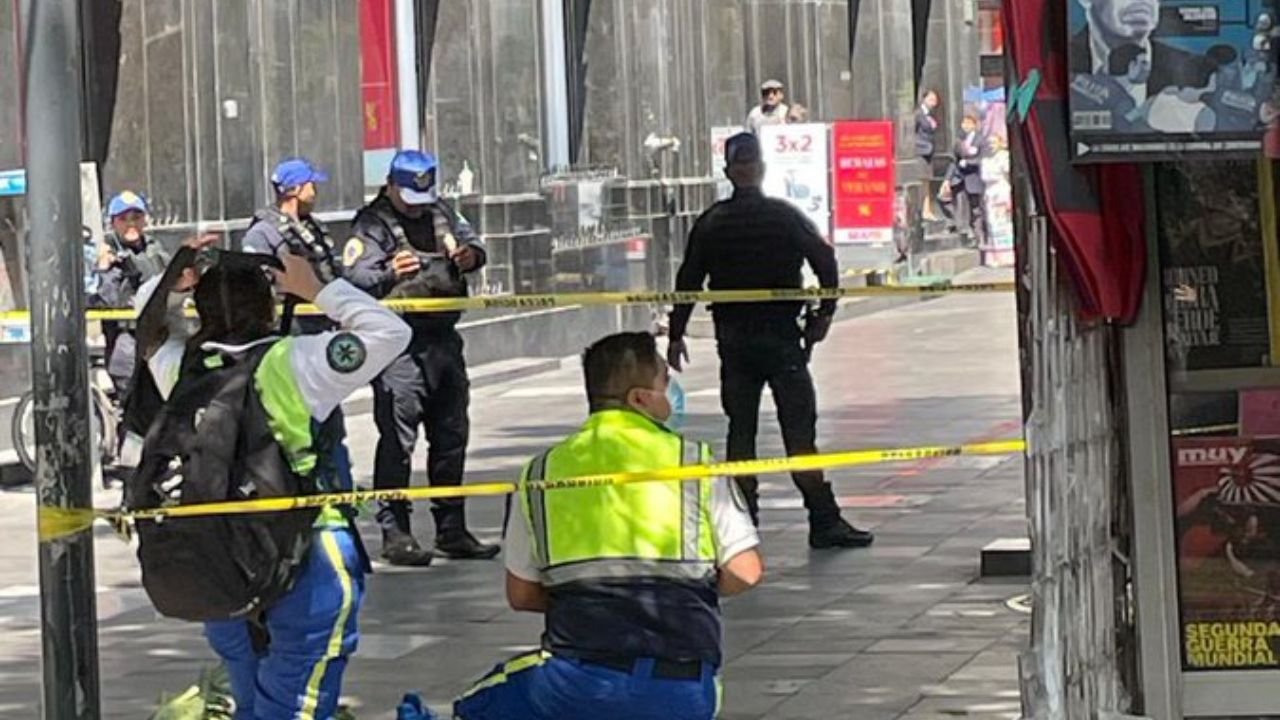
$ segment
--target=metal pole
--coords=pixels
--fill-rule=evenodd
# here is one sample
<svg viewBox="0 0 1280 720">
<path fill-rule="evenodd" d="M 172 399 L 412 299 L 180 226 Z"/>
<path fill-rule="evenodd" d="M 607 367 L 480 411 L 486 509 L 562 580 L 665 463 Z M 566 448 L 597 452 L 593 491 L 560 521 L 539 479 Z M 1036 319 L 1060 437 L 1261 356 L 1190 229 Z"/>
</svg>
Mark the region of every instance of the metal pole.
<svg viewBox="0 0 1280 720">
<path fill-rule="evenodd" d="M 28 265 L 32 326 L 32 355 L 37 451 L 36 486 L 38 512 L 42 518 L 56 509 L 89 508 L 92 503 L 88 377 L 80 238 L 81 216 L 79 153 L 81 146 L 81 46 L 77 3 L 38 1 L 27 3 L 25 70 L 29 232 Z M 42 717 L 48 720 L 94 720 L 100 717 L 93 540 L 91 527 L 69 535 L 40 538 L 39 555 L 42 625 Z"/>
<path fill-rule="evenodd" d="M 400 134 L 400 149 L 420 149 L 422 145 L 422 129 L 419 88 L 419 79 L 417 45 L 416 0 L 395 0 L 394 8 L 397 67 Z"/>
<path fill-rule="evenodd" d="M 545 130 L 543 134 L 544 161 L 543 168 L 549 171 L 565 168 L 569 166 L 569 123 L 568 76 L 566 46 L 565 0 L 541 0 L 541 13 L 543 36 L 543 70 Z"/>
</svg>

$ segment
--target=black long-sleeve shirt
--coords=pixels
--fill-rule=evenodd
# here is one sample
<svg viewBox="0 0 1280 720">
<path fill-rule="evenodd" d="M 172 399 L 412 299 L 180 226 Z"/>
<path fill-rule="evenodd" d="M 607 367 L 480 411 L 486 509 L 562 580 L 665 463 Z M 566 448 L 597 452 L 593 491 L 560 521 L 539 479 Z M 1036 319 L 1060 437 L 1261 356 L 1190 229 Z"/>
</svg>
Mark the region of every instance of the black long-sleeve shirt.
<svg viewBox="0 0 1280 720">
<path fill-rule="evenodd" d="M 775 289 L 798 289 L 802 287 L 802 264 L 808 261 L 823 288 L 838 288 L 839 273 L 834 249 L 800 211 L 783 200 L 765 197 L 758 189 L 739 188 L 729 200 L 717 203 L 701 215 L 691 230 L 684 259 L 676 278 L 676 291 L 698 291 L 704 289 L 704 283 L 712 290 Z M 803 302 L 723 303 L 711 307 L 716 323 L 794 321 L 803 309 Z M 671 316 L 669 335 L 674 340 L 683 339 L 693 307 L 691 303 L 676 306 Z M 835 312 L 836 300 L 822 300 L 822 312 Z"/>
</svg>

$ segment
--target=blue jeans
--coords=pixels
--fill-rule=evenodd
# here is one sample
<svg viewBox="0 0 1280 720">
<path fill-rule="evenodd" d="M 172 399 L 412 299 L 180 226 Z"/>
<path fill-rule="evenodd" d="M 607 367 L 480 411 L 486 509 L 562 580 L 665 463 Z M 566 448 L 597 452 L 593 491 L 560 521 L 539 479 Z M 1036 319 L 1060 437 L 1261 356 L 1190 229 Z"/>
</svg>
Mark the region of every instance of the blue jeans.
<svg viewBox="0 0 1280 720">
<path fill-rule="evenodd" d="M 301 717 L 329 720 L 335 711 L 340 694 L 342 676 L 348 660 L 355 651 L 358 642 L 357 617 L 364 593 L 364 577 L 361 560 L 351 531 L 343 529 L 318 529 L 294 588 L 265 612 L 265 625 L 271 639 L 264 655 L 254 649 L 247 620 L 207 622 L 204 631 L 213 649 L 226 663 L 237 708 L 234 720 L 290 720 Z"/>
<path fill-rule="evenodd" d="M 714 669 L 708 665 L 699 679 L 676 680 L 653 677 L 653 660 L 639 660 L 633 672 L 629 673 L 537 651 L 516 658 L 498 667 L 455 703 L 454 710 L 456 720 L 625 720 L 710 720 L 716 716 L 718 701 L 718 683 Z"/>
</svg>

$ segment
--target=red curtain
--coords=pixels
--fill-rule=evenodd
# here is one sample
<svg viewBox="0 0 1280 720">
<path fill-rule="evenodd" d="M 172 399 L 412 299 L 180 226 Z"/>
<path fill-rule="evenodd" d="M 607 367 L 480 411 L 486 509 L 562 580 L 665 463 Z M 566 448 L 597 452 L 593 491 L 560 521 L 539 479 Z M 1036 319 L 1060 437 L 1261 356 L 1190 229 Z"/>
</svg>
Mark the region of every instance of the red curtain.
<svg viewBox="0 0 1280 720">
<path fill-rule="evenodd" d="M 1130 323 L 1135 317 L 1140 305 L 1145 274 L 1146 253 L 1144 192 L 1141 168 L 1135 164 L 1077 165 L 1070 164 L 1068 120 L 1067 0 L 1018 0 L 1003 4 L 1006 50 L 1019 83 L 1037 69 L 1042 77 L 1025 121 L 1015 121 L 1010 131 L 1020 133 L 1037 198 L 1050 223 L 1052 243 L 1080 298 L 1082 315 L 1088 318 Z"/>
</svg>

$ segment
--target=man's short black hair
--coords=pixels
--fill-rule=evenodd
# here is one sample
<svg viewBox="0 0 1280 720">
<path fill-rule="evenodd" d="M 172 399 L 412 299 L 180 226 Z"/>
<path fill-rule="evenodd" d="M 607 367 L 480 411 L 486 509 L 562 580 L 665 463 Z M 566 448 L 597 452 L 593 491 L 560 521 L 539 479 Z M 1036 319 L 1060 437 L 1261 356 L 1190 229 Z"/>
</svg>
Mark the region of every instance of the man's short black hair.
<svg viewBox="0 0 1280 720">
<path fill-rule="evenodd" d="M 598 341 L 586 349 L 582 356 L 586 388 L 591 412 L 622 404 L 629 390 L 639 387 L 650 387 L 662 369 L 655 338 L 648 332 L 626 332 L 608 336 Z"/>
<path fill-rule="evenodd" d="M 272 333 L 274 329 L 274 295 L 271 283 L 261 267 L 246 264 L 220 263 L 207 270 L 201 277 L 193 295 L 195 305 L 202 329 L 189 341 L 189 347 L 197 347 L 204 342 L 210 341 L 231 344 L 241 344 L 255 341 Z"/>
</svg>

